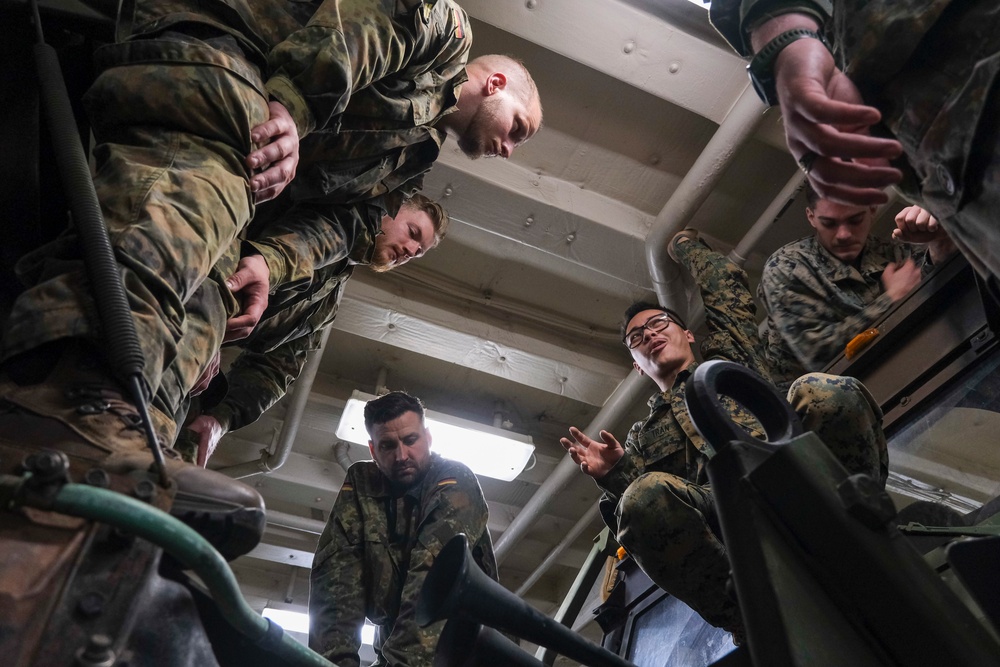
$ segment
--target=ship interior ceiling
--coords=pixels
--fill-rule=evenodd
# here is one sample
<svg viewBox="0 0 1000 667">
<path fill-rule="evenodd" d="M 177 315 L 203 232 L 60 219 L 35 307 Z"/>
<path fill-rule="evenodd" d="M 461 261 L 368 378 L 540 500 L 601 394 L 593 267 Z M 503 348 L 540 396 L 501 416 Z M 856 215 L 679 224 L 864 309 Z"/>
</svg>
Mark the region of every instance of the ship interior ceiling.
<svg viewBox="0 0 1000 667">
<path fill-rule="evenodd" d="M 232 565 L 251 606 L 305 610 L 312 553 L 345 475 L 343 462 L 369 459 L 368 448 L 354 443 L 335 449 L 340 414 L 354 390 L 372 394 L 382 386 L 419 395 L 430 410 L 531 436 L 536 450 L 526 469 L 511 482 L 480 478 L 490 511 L 489 529 L 501 549 L 500 581 L 512 591 L 535 578 L 523 597 L 544 613 L 554 615 L 566 596 L 603 525 L 593 508 L 600 494 L 590 477 L 559 473 L 566 457 L 557 439 L 571 426 L 588 427 L 632 372 L 631 359 L 618 334 L 619 316 L 634 299 L 657 300 L 647 261 L 647 239 L 655 229 L 694 227 L 722 253 L 738 249 L 755 290 L 765 258 L 781 245 L 809 234 L 798 168 L 785 147 L 779 112 L 765 109 L 748 85 L 744 63 L 709 27 L 705 6 L 686 0 L 459 0 L 473 19 L 473 56 L 496 51 L 521 57 L 535 78 L 544 106 L 544 126 L 509 159 L 466 160 L 451 139 L 425 182 L 424 193 L 444 204 L 452 219 L 446 240 L 426 257 L 385 275 L 359 269 L 351 279 L 311 384 L 306 376 L 256 423 L 224 437 L 209 467 L 234 470 L 264 495 L 270 517 L 262 544 Z M 962 446 L 951 452 L 939 442 L 922 464 L 919 451 L 906 453 L 905 478 L 918 485 L 927 472 L 926 494 L 952 496 L 971 510 L 1000 493 L 1000 453 L 982 443 L 989 425 L 956 416 L 936 427 Z M 632 423 L 648 414 L 645 399 L 656 387 L 645 379 L 641 389 L 602 426 L 623 439 Z M 670 306 L 689 315 L 699 311 L 690 280 L 668 265 Z M 284 465 L 265 474 L 253 463 L 291 434 L 295 438 Z M 903 202 L 895 199 L 880 211 L 875 232 L 886 237 Z M 719 148 L 711 139 L 742 122 L 744 141 Z M 301 392 L 309 392 L 301 417 L 293 425 L 286 417 Z M 596 624 L 576 624 L 586 635 L 600 637 Z M 558 548 L 558 558 L 537 577 L 536 570 Z M 505 533 L 516 524 L 515 540 L 504 543 Z"/>
</svg>

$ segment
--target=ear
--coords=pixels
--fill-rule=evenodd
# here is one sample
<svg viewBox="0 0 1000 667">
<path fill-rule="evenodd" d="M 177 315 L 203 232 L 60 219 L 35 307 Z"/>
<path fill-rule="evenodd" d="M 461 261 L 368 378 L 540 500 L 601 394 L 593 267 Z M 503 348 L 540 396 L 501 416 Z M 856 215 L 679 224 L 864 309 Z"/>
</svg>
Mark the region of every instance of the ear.
<svg viewBox="0 0 1000 667">
<path fill-rule="evenodd" d="M 368 445 L 372 460 L 376 460 L 375 457 L 374 453 L 375 449 L 373 441 L 369 440 Z"/>
<path fill-rule="evenodd" d="M 818 223 L 816 219 L 814 211 L 811 208 L 807 207 L 806 212 L 807 219 L 811 227 L 818 230 Z"/>
<path fill-rule="evenodd" d="M 633 369 L 641 375 L 644 375 L 644 372 L 636 362 L 633 362 Z"/>
<path fill-rule="evenodd" d="M 691 344 L 695 343 L 695 338 L 693 334 L 690 330 L 685 330 L 685 334 L 687 341 Z"/>
<path fill-rule="evenodd" d="M 506 89 L 507 79 L 503 73 L 498 72 L 490 75 L 486 81 L 486 91 L 485 89 L 486 96 L 490 96 L 501 90 Z"/>
</svg>

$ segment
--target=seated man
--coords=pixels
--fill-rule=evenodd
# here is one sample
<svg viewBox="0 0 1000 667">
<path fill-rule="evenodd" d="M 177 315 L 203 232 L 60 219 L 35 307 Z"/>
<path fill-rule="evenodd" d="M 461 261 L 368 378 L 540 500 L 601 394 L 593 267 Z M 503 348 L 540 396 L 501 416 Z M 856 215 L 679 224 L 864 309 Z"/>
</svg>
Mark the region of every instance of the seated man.
<svg viewBox="0 0 1000 667">
<path fill-rule="evenodd" d="M 475 562 L 491 577 L 497 580 L 497 567 L 487 526 L 488 510 L 476 477 L 466 466 L 431 453 L 431 435 L 424 424 L 424 409 L 420 400 L 403 392 L 392 392 L 367 403 L 364 413 L 372 460 L 352 464 L 318 545 L 311 575 L 309 646 L 342 667 L 359 667 L 360 632 L 366 617 L 378 627 L 375 644 L 380 666 L 431 666 L 443 621 L 420 629 L 414 619 L 416 599 L 436 556 L 450 539 L 461 532 L 468 537 Z"/>
<path fill-rule="evenodd" d="M 922 270 L 942 261 L 955 250 L 950 240 L 934 218 L 915 205 L 899 212 L 892 242 L 884 241 L 870 234 L 876 208 L 841 205 L 821 197 L 807 185 L 807 217 L 816 234 L 781 247 L 766 261 L 757 294 L 767 311 L 767 358 L 772 381 L 785 391 L 796 378 L 807 372 L 822 370 L 841 353 L 852 338 L 868 329 L 919 284 Z M 905 241 L 927 243 L 926 249 L 908 245 Z"/>
<path fill-rule="evenodd" d="M 439 243 L 446 233 L 449 218 L 441 206 L 422 195 L 416 194 L 404 203 L 395 217 L 383 217 L 378 235 L 373 236 L 363 228 L 345 229 L 341 237 L 341 260 L 318 270 L 312 280 L 284 284 L 272 295 L 268 309 L 250 336 L 237 343 L 242 351 L 226 374 L 228 389 L 218 404 L 200 406 L 200 413 L 181 432 L 177 447 L 184 457 L 204 465 L 223 435 L 253 422 L 284 395 L 301 372 L 309 352 L 318 348 L 324 331 L 333 323 L 347 282 L 357 265 L 366 265 L 376 272 L 387 271 L 421 257 Z"/>
<path fill-rule="evenodd" d="M 732 632 L 736 643 L 742 641 L 744 631 L 738 605 L 725 591 L 730 568 L 720 531 L 705 466 L 715 451 L 693 427 L 684 402 L 685 384 L 697 365 L 692 348 L 694 337 L 677 314 L 656 304 L 638 302 L 626 311 L 622 327 L 623 341 L 633 355 L 635 371 L 653 378 L 660 391 L 650 399 L 650 417 L 633 425 L 623 447 L 610 432 L 601 430 L 599 443 L 573 427 L 561 443 L 584 473 L 594 478 L 614 507 L 618 525 L 610 525 L 618 540 L 653 582 L 693 608 L 709 623 Z M 787 397 L 807 428 L 816 432 L 850 472 L 867 474 L 884 484 L 887 476 L 887 448 L 881 425 L 881 411 L 865 388 L 855 379 L 810 373 L 794 383 Z M 739 363 L 767 377 L 755 319 L 755 308 L 744 271 L 685 232 L 671 241 L 671 255 L 696 277 L 704 303 L 709 334 L 700 346 L 704 359 L 724 359 Z M 758 438 L 764 435 L 755 418 L 726 397 L 732 418 Z"/>
</svg>

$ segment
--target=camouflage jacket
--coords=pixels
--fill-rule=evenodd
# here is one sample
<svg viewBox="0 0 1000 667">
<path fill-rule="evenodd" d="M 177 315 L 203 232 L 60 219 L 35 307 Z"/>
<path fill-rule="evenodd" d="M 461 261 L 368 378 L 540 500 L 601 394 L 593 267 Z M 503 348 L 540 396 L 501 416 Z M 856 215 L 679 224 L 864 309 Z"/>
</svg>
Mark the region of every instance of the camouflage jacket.
<svg viewBox="0 0 1000 667">
<path fill-rule="evenodd" d="M 697 366 L 696 361 L 679 374 L 669 391 L 656 394 L 649 399 L 650 416 L 632 426 L 624 445 L 625 454 L 611 471 L 597 482 L 607 497 L 615 502 L 635 479 L 647 472 L 665 472 L 699 484 L 708 484 L 705 465 L 715 451 L 694 428 L 684 402 L 686 381 Z M 722 359 L 740 363 L 768 379 L 763 349 L 756 325 L 756 308 L 744 270 L 699 242 L 679 243 L 676 251 L 679 261 L 694 277 L 704 302 L 708 334 L 700 345 L 704 360 Z M 727 406 L 734 420 L 758 438 L 764 435 L 755 417 L 726 397 Z"/>
<path fill-rule="evenodd" d="M 882 122 L 872 132 L 890 135 L 902 143 L 905 155 L 895 164 L 905 172 L 900 187 L 909 199 L 920 202 L 940 219 L 948 219 L 959 210 L 966 196 L 974 196 L 979 183 L 975 169 L 967 169 L 975 146 L 989 139 L 990 124 L 979 123 L 1000 72 L 1000 5 L 992 2 L 959 2 L 949 0 L 713 0 L 710 11 L 712 23 L 740 55 L 751 56 L 747 31 L 768 15 L 800 10 L 817 16 L 834 46 L 839 67 L 853 79 L 866 102 L 882 111 Z"/>
<path fill-rule="evenodd" d="M 463 464 L 434 455 L 425 479 L 398 499 L 393 497 L 387 481 L 371 460 L 352 464 L 318 545 L 311 575 L 310 607 L 311 627 L 309 646 L 342 667 L 359 666 L 360 629 L 366 617 L 380 627 L 381 653 L 389 666 L 431 667 L 442 621 L 420 629 L 414 619 L 416 599 L 434 559 L 448 541 L 458 533 L 467 534 L 475 561 L 492 579 L 497 580 L 497 566 L 487 525 L 488 509 L 475 475 Z"/>
<path fill-rule="evenodd" d="M 250 60 L 266 75 L 262 93 L 280 101 L 295 120 L 301 139 L 299 167 L 285 206 L 302 205 L 282 231 L 282 239 L 258 233 L 253 246 L 268 262 L 272 287 L 310 275 L 315 270 L 338 260 L 321 252 L 330 245 L 322 239 L 328 219 L 335 215 L 324 208 L 368 201 L 381 206 L 385 214 L 395 215 L 403 198 L 421 188 L 423 175 L 437 158 L 447 134 L 433 125 L 456 108 L 460 87 L 467 79 L 465 67 L 473 38 L 468 16 L 453 0 L 395 0 L 331 0 L 303 2 L 288 0 L 126 0 L 119 27 L 120 39 L 150 38 L 172 28 L 196 35 L 208 31 L 224 31 L 235 37 Z M 212 50 L 173 43 L 163 45 L 174 59 L 203 61 Z M 246 71 L 242 78 L 261 87 L 257 77 Z"/>
<path fill-rule="evenodd" d="M 271 293 L 266 311 L 250 336 L 236 343 L 242 351 L 226 373 L 228 389 L 222 401 L 204 412 L 218 419 L 225 432 L 238 429 L 255 421 L 287 392 L 288 388 L 301 372 L 310 351 L 318 349 L 323 331 L 334 321 L 347 282 L 357 264 L 366 264 L 372 259 L 382 211 L 378 207 L 361 205 L 348 207 L 323 207 L 323 214 L 334 214 L 333 218 L 324 217 L 326 232 L 317 238 L 311 248 L 337 260 L 306 275 L 292 274 L 295 280 L 282 284 Z M 266 219 L 255 220 L 250 229 L 251 239 L 260 228 L 282 242 L 289 237 L 294 244 L 297 238 L 295 233 L 283 234 L 285 223 L 294 223 L 293 215 L 304 207 L 295 207 L 275 224 Z"/>
<path fill-rule="evenodd" d="M 893 302 L 884 292 L 881 277 L 886 265 L 911 258 L 928 269 L 926 248 L 892 241 L 887 242 L 870 235 L 860 256 L 859 266 L 843 262 L 828 251 L 812 236 L 787 244 L 772 254 L 765 264 L 757 294 L 768 313 L 766 343 L 767 359 L 772 378 L 779 387 L 786 390 L 793 380 L 807 372 L 822 370 L 841 353 L 853 337 L 869 328 L 891 309 Z"/>
</svg>

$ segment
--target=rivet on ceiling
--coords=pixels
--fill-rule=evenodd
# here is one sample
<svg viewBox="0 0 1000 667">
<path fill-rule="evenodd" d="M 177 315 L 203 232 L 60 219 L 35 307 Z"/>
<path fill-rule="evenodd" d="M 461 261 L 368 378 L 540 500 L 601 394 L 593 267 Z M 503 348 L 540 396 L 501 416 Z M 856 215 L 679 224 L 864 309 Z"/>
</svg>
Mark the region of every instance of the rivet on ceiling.
<svg viewBox="0 0 1000 667">
<path fill-rule="evenodd" d="M 453 188 L 450 184 L 445 187 L 443 194 L 444 198 L 450 197 L 453 193 Z"/>
<path fill-rule="evenodd" d="M 566 236 L 566 240 L 568 243 L 572 243 L 576 238 L 576 232 L 571 232 Z"/>
<path fill-rule="evenodd" d="M 675 74 L 679 71 L 681 67 L 680 63 L 675 61 L 676 62 L 671 62 L 669 66 L 668 65 L 668 70 L 671 74 Z"/>
<path fill-rule="evenodd" d="M 527 9 L 532 10 L 536 8 L 537 6 L 537 0 L 527 0 L 526 5 Z"/>
<path fill-rule="evenodd" d="M 624 44 L 623 49 L 624 54 L 631 54 L 635 49 L 636 45 L 634 41 L 630 40 Z"/>
<path fill-rule="evenodd" d="M 532 215 L 528 215 L 525 221 L 525 227 L 530 227 L 533 225 L 534 221 L 534 217 Z"/>
</svg>

